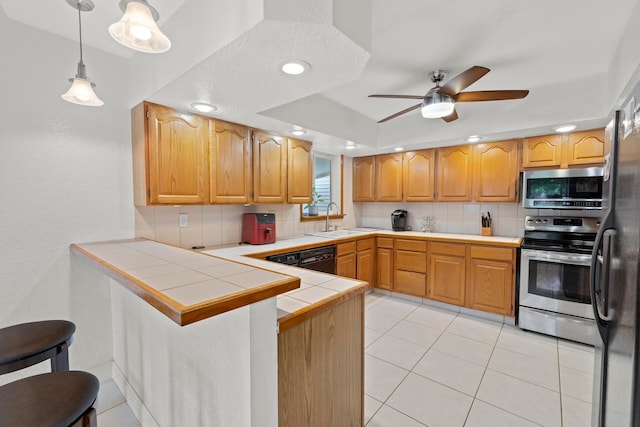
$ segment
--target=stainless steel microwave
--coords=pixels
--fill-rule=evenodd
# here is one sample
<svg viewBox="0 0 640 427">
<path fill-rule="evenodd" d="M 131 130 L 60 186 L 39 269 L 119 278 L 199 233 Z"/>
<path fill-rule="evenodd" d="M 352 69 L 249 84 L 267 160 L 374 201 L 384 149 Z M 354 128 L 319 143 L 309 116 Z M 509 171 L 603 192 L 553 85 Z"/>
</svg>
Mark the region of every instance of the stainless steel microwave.
<svg viewBox="0 0 640 427">
<path fill-rule="evenodd" d="M 527 208 L 570 209 L 602 209 L 603 169 L 600 167 L 591 167 L 591 168 L 525 171 L 523 177 L 523 207 Z"/>
</svg>

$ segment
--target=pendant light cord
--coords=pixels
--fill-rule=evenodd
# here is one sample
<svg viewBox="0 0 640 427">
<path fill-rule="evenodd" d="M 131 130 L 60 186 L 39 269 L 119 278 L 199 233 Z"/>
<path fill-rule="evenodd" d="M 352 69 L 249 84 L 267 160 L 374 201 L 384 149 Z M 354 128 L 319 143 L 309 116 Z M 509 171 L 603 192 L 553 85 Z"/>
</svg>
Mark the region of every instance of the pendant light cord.
<svg viewBox="0 0 640 427">
<path fill-rule="evenodd" d="M 81 8 L 79 3 L 78 6 L 78 13 L 79 27 L 79 31 L 80 51 L 80 63 L 83 64 L 83 59 L 82 40 L 82 36 L 81 17 Z"/>
</svg>

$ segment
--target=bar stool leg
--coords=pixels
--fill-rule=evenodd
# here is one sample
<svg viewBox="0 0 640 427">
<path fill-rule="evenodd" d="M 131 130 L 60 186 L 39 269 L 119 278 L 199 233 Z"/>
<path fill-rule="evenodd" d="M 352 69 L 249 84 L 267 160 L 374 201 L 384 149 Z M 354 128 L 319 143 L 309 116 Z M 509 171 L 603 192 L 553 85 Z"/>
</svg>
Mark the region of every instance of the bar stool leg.
<svg viewBox="0 0 640 427">
<path fill-rule="evenodd" d="M 97 419 L 96 412 L 95 408 L 92 408 L 87 412 L 78 420 L 72 425 L 70 427 L 97 427 Z"/>
<path fill-rule="evenodd" d="M 69 370 L 68 342 L 67 341 L 61 344 L 62 345 L 57 346 L 55 354 L 51 359 L 51 372 L 65 371 Z"/>
</svg>

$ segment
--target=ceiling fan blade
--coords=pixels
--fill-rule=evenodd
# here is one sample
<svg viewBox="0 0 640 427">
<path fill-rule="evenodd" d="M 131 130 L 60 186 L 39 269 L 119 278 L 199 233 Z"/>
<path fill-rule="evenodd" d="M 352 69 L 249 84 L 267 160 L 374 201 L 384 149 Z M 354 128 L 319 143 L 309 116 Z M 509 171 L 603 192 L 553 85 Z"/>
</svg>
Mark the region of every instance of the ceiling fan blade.
<svg viewBox="0 0 640 427">
<path fill-rule="evenodd" d="M 521 99 L 527 96 L 529 92 L 528 90 L 494 90 L 491 91 L 460 92 L 455 98 L 455 102 L 466 102 L 489 101 L 502 100 Z"/>
<path fill-rule="evenodd" d="M 452 113 L 449 115 L 441 118 L 446 122 L 450 122 L 455 120 L 459 118 L 458 117 L 456 110 L 454 109 Z"/>
<path fill-rule="evenodd" d="M 440 92 L 452 96 L 456 95 L 488 73 L 490 69 L 485 67 L 477 66 L 473 66 L 450 80 L 438 90 Z"/>
<path fill-rule="evenodd" d="M 392 119 L 409 112 L 414 110 L 418 108 L 423 104 L 420 103 L 418 104 L 413 106 L 394 114 L 383 119 L 377 122 L 378 123 L 382 123 Z"/>
<path fill-rule="evenodd" d="M 373 94 L 375 95 L 370 95 L 367 97 L 378 98 L 391 98 L 410 99 L 423 99 L 424 97 L 425 96 L 403 95 L 387 95 Z"/>
</svg>

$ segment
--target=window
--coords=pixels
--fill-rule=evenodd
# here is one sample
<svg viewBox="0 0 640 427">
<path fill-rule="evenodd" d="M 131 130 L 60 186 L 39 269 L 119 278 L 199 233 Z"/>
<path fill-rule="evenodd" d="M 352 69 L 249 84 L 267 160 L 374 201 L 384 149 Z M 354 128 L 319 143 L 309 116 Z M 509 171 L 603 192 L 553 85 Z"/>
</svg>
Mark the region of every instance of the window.
<svg viewBox="0 0 640 427">
<path fill-rule="evenodd" d="M 330 202 L 334 202 L 339 206 L 338 210 L 333 204 L 331 208 L 331 218 L 343 218 L 342 209 L 343 200 L 342 187 L 342 166 L 343 161 L 342 156 L 319 153 L 314 153 L 313 157 L 314 173 L 313 186 L 315 203 L 300 205 L 301 213 L 301 219 L 306 220 L 323 219 L 326 214 L 327 208 Z"/>
</svg>

